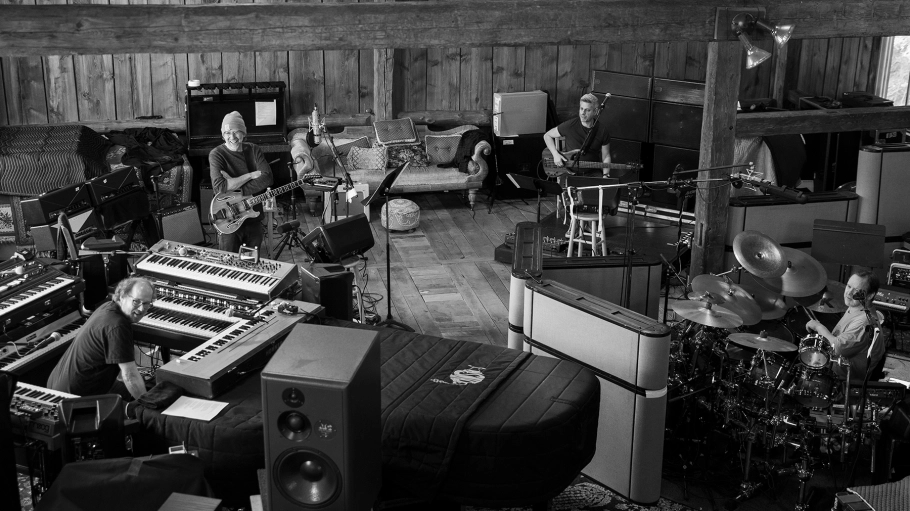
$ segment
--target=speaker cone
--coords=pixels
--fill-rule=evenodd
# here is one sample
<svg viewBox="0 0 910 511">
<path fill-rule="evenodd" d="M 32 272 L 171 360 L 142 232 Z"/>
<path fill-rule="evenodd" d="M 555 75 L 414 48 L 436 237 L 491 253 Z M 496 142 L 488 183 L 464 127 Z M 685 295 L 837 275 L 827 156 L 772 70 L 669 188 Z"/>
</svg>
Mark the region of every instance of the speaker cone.
<svg viewBox="0 0 910 511">
<path fill-rule="evenodd" d="M 306 507 L 321 507 L 327 505 L 336 499 L 340 493 L 341 485 L 341 477 L 337 467 L 328 456 L 314 449 L 299 449 L 285 451 L 275 462 L 276 485 L 283 495 L 294 502 Z"/>
<path fill-rule="evenodd" d="M 305 439 L 309 436 L 311 429 L 311 424 L 305 415 L 298 411 L 291 410 L 281 414 L 278 419 L 278 428 L 282 435 L 289 440 L 294 441 L 301 441 Z"/>
</svg>

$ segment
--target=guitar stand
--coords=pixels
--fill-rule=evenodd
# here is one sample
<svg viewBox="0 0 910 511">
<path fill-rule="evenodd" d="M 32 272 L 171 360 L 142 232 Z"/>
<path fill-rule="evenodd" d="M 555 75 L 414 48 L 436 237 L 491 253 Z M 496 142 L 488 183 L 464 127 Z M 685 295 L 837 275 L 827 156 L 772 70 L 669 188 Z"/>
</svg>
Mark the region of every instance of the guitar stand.
<svg viewBox="0 0 910 511">
<path fill-rule="evenodd" d="M 276 246 L 277 250 L 272 259 L 278 260 L 285 247 L 289 247 L 292 253 L 294 247 L 301 248 L 306 252 L 304 243 L 300 236 L 299 225 L 300 225 L 299 221 L 295 220 L 284 225 L 289 225 L 289 230 L 284 233 Z"/>
</svg>

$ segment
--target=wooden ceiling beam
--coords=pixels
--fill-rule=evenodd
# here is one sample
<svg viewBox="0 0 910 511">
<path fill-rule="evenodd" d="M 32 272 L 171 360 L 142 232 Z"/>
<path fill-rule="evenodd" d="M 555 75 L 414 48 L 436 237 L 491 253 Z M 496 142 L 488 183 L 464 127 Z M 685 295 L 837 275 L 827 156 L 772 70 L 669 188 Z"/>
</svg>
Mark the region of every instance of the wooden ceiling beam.
<svg viewBox="0 0 910 511">
<path fill-rule="evenodd" d="M 879 129 L 884 130 L 910 127 L 910 106 L 905 107 L 884 107 L 789 111 L 775 112 L 747 113 L 736 115 L 736 137 L 748 137 L 769 135 L 790 134 L 822 133 Z"/>
<path fill-rule="evenodd" d="M 180 53 L 401 48 L 556 45 L 669 41 L 711 41 L 714 35 L 717 2 L 709 0 L 650 1 L 610 0 L 469 0 L 420 2 L 155 5 L 5 5 L 0 20 L 0 56 L 24 56 L 119 53 Z M 771 21 L 797 23 L 793 38 L 812 38 L 899 35 L 910 32 L 910 0 L 877 0 L 830 2 L 792 2 L 788 0 L 770 0 L 766 2 L 736 2 L 736 7 L 763 7 Z"/>
</svg>

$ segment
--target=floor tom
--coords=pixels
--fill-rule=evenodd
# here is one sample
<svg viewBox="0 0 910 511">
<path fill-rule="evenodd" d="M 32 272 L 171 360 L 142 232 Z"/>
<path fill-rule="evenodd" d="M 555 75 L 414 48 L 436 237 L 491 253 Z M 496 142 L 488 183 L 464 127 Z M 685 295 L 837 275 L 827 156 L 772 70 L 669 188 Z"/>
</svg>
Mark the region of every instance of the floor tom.
<svg viewBox="0 0 910 511">
<path fill-rule="evenodd" d="M 819 370 L 813 369 L 803 366 L 795 366 L 794 375 L 794 380 L 787 392 L 794 400 L 805 406 L 812 407 L 824 407 L 829 405 L 833 394 L 836 380 L 830 370 L 826 369 Z"/>
<path fill-rule="evenodd" d="M 800 341 L 799 350 L 799 359 L 802 365 L 810 369 L 820 369 L 826 367 L 833 358 L 834 354 L 833 349 L 826 339 L 821 334 L 812 334 L 805 337 Z"/>
</svg>

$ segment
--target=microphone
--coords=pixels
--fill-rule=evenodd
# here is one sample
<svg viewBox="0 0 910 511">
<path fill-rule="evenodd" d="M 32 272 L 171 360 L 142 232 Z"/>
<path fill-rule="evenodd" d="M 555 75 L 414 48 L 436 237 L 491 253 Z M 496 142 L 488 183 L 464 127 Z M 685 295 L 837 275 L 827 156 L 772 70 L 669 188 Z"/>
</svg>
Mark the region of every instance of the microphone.
<svg viewBox="0 0 910 511">
<path fill-rule="evenodd" d="M 318 107 L 314 102 L 314 108 L 311 114 L 310 124 L 310 128 L 312 132 L 315 145 L 319 145 L 321 142 L 321 127 L 319 122 L 319 118 Z"/>
<path fill-rule="evenodd" d="M 866 297 L 866 292 L 863 290 L 857 290 L 852 296 L 853 299 L 857 301 L 864 302 Z"/>
<path fill-rule="evenodd" d="M 607 101 L 610 99 L 611 95 L 610 93 L 606 93 L 604 98 L 600 106 L 600 109 L 603 109 Z"/>
<path fill-rule="evenodd" d="M 800 204 L 804 204 L 808 201 L 808 197 L 803 192 L 784 186 L 780 186 L 772 184 L 768 181 L 747 178 L 740 175 L 740 178 L 756 186 L 764 193 L 792 201 Z"/>
<path fill-rule="evenodd" d="M 51 343 L 59 341 L 62 337 L 61 333 L 55 332 L 51 332 L 48 337 L 34 345 L 34 349 L 40 349 Z M 31 343 L 29 343 L 29 347 L 31 348 Z"/>
</svg>

